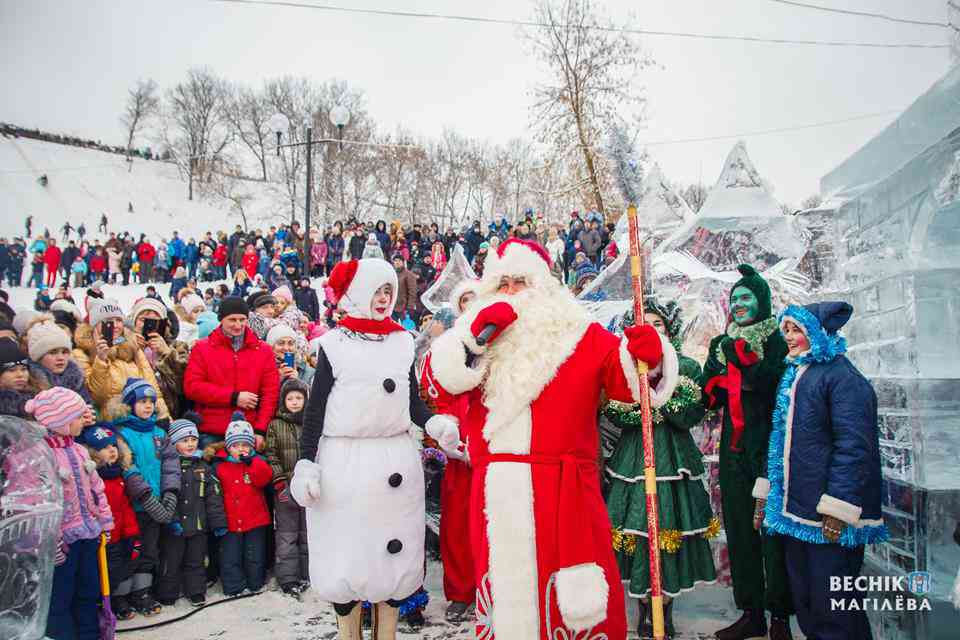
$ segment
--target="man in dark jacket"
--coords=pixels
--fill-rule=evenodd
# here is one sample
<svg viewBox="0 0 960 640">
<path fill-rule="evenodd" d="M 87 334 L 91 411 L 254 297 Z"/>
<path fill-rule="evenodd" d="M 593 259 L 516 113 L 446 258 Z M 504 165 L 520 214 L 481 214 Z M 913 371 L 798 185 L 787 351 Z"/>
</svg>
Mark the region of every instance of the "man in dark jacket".
<svg viewBox="0 0 960 640">
<path fill-rule="evenodd" d="M 366 234 L 362 233 L 360 229 L 354 226 L 352 235 L 349 241 L 348 251 L 351 259 L 358 260 L 362 258 L 366 239 Z"/>
<path fill-rule="evenodd" d="M 598 264 L 598 258 L 600 251 L 602 241 L 597 222 L 593 221 L 586 230 L 579 234 L 579 239 L 581 243 L 582 249 L 590 261 L 594 264 Z"/>
<path fill-rule="evenodd" d="M 485 240 L 481 231 L 481 225 L 479 220 L 473 222 L 473 225 L 467 233 L 465 237 L 466 244 L 465 251 L 468 262 L 472 263 L 474 258 L 479 250 L 480 244 Z"/>
<path fill-rule="evenodd" d="M 4 281 L 4 277 L 10 266 L 10 256 L 6 238 L 0 237 L 0 286 Z"/>
<path fill-rule="evenodd" d="M 406 267 L 406 262 L 402 255 L 398 253 L 393 256 L 393 264 L 398 276 L 398 289 L 397 300 L 393 316 L 395 320 L 400 320 L 408 313 L 413 315 L 416 309 L 417 303 L 417 276 Z"/>
<path fill-rule="evenodd" d="M 295 283 L 295 289 L 293 293 L 295 302 L 298 309 L 306 314 L 312 321 L 316 322 L 319 318 L 320 308 L 318 297 L 315 289 L 312 288 L 309 277 L 303 277 L 298 280 L 291 280 L 291 282 L 299 283 L 298 287 Z"/>
</svg>

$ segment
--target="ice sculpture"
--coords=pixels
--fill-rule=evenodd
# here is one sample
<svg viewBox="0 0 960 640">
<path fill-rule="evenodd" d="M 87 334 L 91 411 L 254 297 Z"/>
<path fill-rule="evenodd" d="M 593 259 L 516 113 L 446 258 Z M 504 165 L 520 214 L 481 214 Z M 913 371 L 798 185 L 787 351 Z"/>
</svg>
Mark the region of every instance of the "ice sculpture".
<svg viewBox="0 0 960 640">
<path fill-rule="evenodd" d="M 445 306 L 449 306 L 449 298 L 456 286 L 466 279 L 476 279 L 477 277 L 465 255 L 462 245 L 456 243 L 450 258 L 440 275 L 432 285 L 422 294 L 421 299 L 424 305 L 431 313 L 435 313 Z"/>
<path fill-rule="evenodd" d="M 7 640 L 33 640 L 44 636 L 52 586 L 55 550 L 62 509 L 61 485 L 50 449 L 43 440 L 44 431 L 34 424 L 11 416 L 0 416 L 0 638 Z"/>
<path fill-rule="evenodd" d="M 881 450 L 885 481 L 884 517 L 892 534 L 889 542 L 867 548 L 868 569 L 900 576 L 915 570 L 931 572 L 933 611 L 928 613 L 881 612 L 872 616 L 877 640 L 955 638 L 960 616 L 949 603 L 949 590 L 960 563 L 960 551 L 951 536 L 960 514 L 960 474 L 956 473 L 960 450 L 960 202 L 957 198 L 960 175 L 960 67 L 956 67 L 888 127 L 820 182 L 823 194 L 839 201 L 825 236 L 834 238 L 834 264 L 826 269 L 823 295 L 847 297 L 856 310 L 845 331 L 850 347 L 847 356 L 871 379 L 879 399 Z"/>
</svg>

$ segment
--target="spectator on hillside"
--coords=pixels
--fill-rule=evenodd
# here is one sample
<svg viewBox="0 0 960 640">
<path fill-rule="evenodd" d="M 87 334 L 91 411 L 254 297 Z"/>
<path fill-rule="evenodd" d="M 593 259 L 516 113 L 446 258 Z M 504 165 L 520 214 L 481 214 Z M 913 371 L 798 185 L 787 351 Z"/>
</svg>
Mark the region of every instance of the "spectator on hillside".
<svg viewBox="0 0 960 640">
<path fill-rule="evenodd" d="M 602 238 L 598 228 L 600 224 L 596 221 L 592 221 L 588 229 L 579 234 L 579 238 L 585 254 L 589 261 L 595 265 L 599 263 L 600 250 L 602 245 Z"/>
<path fill-rule="evenodd" d="M 171 239 L 167 244 L 167 250 L 169 258 L 170 258 L 172 267 L 178 266 L 183 263 L 185 255 L 185 245 L 183 241 L 179 236 L 177 231 L 175 230 Z"/>
<path fill-rule="evenodd" d="M 406 263 L 402 255 L 398 253 L 393 256 L 392 262 L 398 278 L 398 292 L 393 316 L 395 320 L 402 320 L 405 315 L 413 315 L 416 309 L 417 289 L 417 276 L 406 267 Z"/>
<path fill-rule="evenodd" d="M 311 282 L 309 277 L 303 276 L 299 281 L 298 285 L 294 292 L 294 297 L 297 308 L 305 314 L 312 322 L 316 322 L 319 318 L 320 310 L 320 305 L 316 291 L 311 286 Z"/>
<path fill-rule="evenodd" d="M 57 247 L 55 239 L 51 238 L 44 253 L 44 260 L 47 269 L 46 284 L 49 288 L 55 286 L 58 272 L 60 268 L 60 263 L 62 255 L 61 249 Z"/>
<path fill-rule="evenodd" d="M 241 410 L 257 434 L 257 446 L 261 446 L 269 422 L 275 414 L 279 395 L 279 378 L 272 348 L 255 335 L 247 325 L 249 309 L 242 298 L 229 297 L 222 300 L 218 314 L 220 325 L 206 338 L 198 341 L 191 352 L 184 379 L 184 390 L 186 397 L 195 403 L 195 409 L 203 418 L 200 428 L 202 446 L 222 439 L 234 411 Z"/>
<path fill-rule="evenodd" d="M 197 244 L 195 239 L 191 237 L 186 245 L 184 246 L 182 258 L 187 269 L 189 277 L 193 278 L 197 276 L 197 271 L 201 255 L 200 248 Z M 212 249 L 210 254 L 212 257 Z"/>
</svg>

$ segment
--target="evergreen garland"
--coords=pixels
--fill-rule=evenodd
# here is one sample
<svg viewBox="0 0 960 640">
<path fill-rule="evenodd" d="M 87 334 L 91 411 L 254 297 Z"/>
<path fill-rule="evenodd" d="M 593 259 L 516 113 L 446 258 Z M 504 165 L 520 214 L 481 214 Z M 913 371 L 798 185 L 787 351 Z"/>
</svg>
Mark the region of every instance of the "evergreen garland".
<svg viewBox="0 0 960 640">
<path fill-rule="evenodd" d="M 763 346 L 767 338 L 779 329 L 779 325 L 775 316 L 745 327 L 732 323 L 728 327 L 726 333 L 732 340 L 744 339 L 761 361 L 764 357 Z M 726 357 L 721 348 L 722 340 L 717 344 L 715 356 L 721 364 L 726 364 Z"/>
</svg>

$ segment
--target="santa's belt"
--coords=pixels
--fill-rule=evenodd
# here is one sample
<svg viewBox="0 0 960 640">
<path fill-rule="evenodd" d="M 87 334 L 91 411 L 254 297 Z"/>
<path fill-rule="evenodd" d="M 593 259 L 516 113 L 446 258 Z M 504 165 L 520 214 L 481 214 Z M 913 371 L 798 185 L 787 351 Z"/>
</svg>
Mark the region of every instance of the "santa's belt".
<svg viewBox="0 0 960 640">
<path fill-rule="evenodd" d="M 473 460 L 474 467 L 485 469 L 489 464 L 503 462 L 536 465 L 559 465 L 561 469 L 557 518 L 555 525 L 557 535 L 559 568 L 569 567 L 596 562 L 597 558 L 594 553 L 593 533 L 589 523 L 588 510 L 584 501 L 586 494 L 582 473 L 591 473 L 598 477 L 597 460 L 569 455 L 554 456 L 535 454 L 530 455 L 499 453 L 492 453 Z"/>
</svg>

